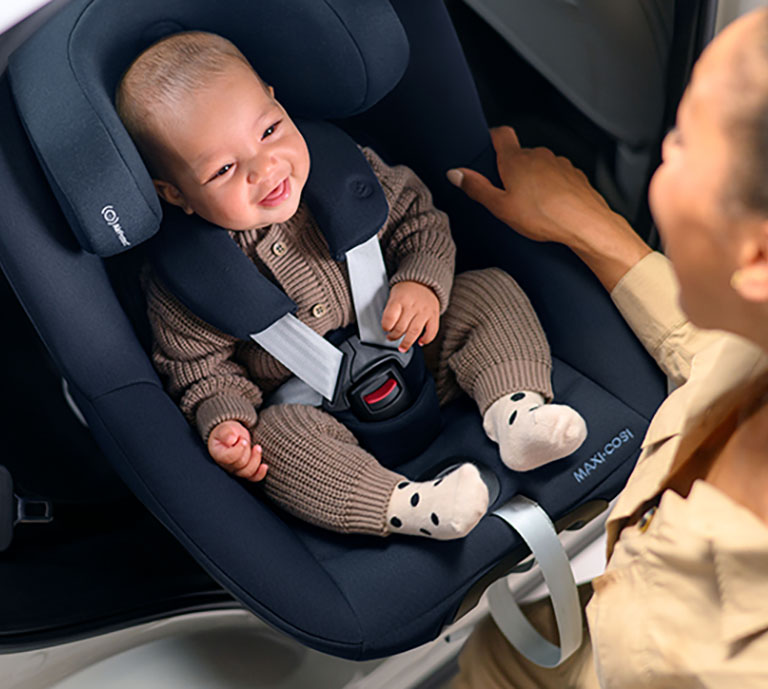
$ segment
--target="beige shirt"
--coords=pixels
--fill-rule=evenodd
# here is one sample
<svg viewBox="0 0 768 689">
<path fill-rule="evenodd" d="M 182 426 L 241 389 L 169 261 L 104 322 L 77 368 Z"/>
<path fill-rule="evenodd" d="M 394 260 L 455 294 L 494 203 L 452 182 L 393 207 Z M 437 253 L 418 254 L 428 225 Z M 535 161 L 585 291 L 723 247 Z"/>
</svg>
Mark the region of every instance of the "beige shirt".
<svg viewBox="0 0 768 689">
<path fill-rule="evenodd" d="M 679 385 L 658 409 L 645 437 L 640 458 L 609 519 L 607 527 L 609 561 L 605 574 L 593 581 L 595 593 L 587 609 L 598 677 L 602 688 L 644 687 L 685 689 L 689 687 L 726 688 L 768 687 L 768 525 L 710 484 L 696 479 L 686 499 L 664 485 L 671 472 L 688 462 L 712 429 L 733 411 L 735 400 L 746 383 L 768 369 L 768 357 L 760 348 L 737 336 L 697 329 L 689 323 L 677 305 L 677 284 L 667 258 L 651 253 L 628 272 L 612 292 L 612 298 L 631 327 L 675 385 Z M 637 515 L 661 492 L 659 508 L 638 522 Z"/>
</svg>

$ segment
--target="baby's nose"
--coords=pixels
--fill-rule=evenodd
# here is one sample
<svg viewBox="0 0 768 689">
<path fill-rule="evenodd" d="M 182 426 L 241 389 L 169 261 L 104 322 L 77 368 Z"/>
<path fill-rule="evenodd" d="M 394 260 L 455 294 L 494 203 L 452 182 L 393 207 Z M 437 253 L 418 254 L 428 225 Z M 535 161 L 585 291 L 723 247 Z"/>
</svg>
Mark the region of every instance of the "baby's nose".
<svg viewBox="0 0 768 689">
<path fill-rule="evenodd" d="M 277 163 L 275 156 L 259 156 L 251 162 L 247 176 L 247 180 L 249 184 L 256 184 L 269 177 L 272 170 Z"/>
</svg>

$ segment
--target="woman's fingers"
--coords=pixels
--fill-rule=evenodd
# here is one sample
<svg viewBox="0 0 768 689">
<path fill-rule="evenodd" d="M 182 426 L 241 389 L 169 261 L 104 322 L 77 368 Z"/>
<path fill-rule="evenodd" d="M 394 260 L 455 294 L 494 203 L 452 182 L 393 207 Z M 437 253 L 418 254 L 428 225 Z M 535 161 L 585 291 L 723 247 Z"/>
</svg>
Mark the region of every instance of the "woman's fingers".
<svg viewBox="0 0 768 689">
<path fill-rule="evenodd" d="M 472 199 L 485 206 L 490 212 L 499 217 L 504 208 L 505 191 L 495 186 L 483 175 L 473 170 L 466 168 L 459 168 L 448 171 L 447 176 L 450 182 L 461 189 Z"/>
<path fill-rule="evenodd" d="M 520 149 L 521 147 L 515 131 L 511 126 L 502 126 L 498 127 L 490 128 L 490 134 L 495 149 L 498 153 L 502 149 Z"/>
</svg>

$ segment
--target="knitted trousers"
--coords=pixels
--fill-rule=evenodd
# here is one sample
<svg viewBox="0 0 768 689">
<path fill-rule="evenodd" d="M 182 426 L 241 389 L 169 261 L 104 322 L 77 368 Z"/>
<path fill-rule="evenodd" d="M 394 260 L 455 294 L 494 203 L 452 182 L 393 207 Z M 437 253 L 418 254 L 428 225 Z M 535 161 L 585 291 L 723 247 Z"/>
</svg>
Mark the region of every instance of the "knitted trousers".
<svg viewBox="0 0 768 689">
<path fill-rule="evenodd" d="M 386 535 L 386 512 L 392 491 L 403 476 L 381 466 L 373 456 L 361 448 L 352 433 L 333 417 L 319 408 L 291 404 L 270 406 L 261 412 L 252 438 L 262 446 L 263 461 L 270 467 L 262 486 L 265 494 L 289 512 L 306 521 L 337 532 Z M 448 307 L 442 317 L 438 337 L 423 349 L 427 365 L 434 376 L 441 406 L 464 392 L 475 400 L 482 415 L 495 400 L 518 390 L 536 391 L 551 400 L 551 358 L 544 333 L 528 299 L 514 280 L 502 270 L 492 268 L 460 274 L 455 278 Z"/>
</svg>

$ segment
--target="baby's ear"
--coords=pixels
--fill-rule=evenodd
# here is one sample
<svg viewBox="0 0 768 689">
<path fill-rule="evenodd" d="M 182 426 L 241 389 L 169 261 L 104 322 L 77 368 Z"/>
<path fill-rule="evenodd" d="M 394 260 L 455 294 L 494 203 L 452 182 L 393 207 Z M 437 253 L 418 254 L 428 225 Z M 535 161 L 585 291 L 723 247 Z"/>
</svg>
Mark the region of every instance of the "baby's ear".
<svg viewBox="0 0 768 689">
<path fill-rule="evenodd" d="M 157 193 L 160 198 L 173 205 L 180 207 L 188 214 L 192 214 L 193 210 L 188 204 L 182 193 L 172 184 L 163 180 L 153 179 L 153 183 Z"/>
</svg>

